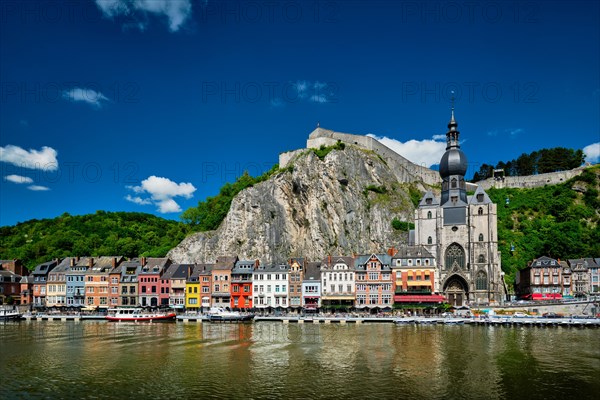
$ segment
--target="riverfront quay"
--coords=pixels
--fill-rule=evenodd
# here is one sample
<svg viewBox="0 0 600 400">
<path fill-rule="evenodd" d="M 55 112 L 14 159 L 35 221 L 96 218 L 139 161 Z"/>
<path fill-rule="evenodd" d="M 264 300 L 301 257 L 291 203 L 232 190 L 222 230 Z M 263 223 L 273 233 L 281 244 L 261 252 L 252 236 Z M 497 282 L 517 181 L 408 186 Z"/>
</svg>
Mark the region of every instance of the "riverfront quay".
<svg viewBox="0 0 600 400">
<path fill-rule="evenodd" d="M 472 398 L 500 399 L 507 398 L 547 399 L 564 398 L 593 399 L 600 390 L 600 352 L 597 329 L 547 329 L 516 327 L 431 325 L 361 324 L 287 324 L 263 321 L 251 324 L 190 324 L 178 323 L 150 324 L 46 321 L 42 323 L 21 321 L 0 324 L 0 373 L 3 378 L 2 390 L 4 398 L 86 398 L 177 397 L 274 399 L 279 398 L 327 398 L 332 399 L 365 398 L 397 399 L 410 398 L 445 399 Z"/>
</svg>

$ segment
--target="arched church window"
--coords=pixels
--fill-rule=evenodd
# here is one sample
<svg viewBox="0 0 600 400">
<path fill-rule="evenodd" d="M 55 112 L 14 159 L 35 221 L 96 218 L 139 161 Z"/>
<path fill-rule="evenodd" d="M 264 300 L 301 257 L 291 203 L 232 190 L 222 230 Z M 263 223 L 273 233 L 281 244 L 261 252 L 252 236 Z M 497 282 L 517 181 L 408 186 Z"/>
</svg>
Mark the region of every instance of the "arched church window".
<svg viewBox="0 0 600 400">
<path fill-rule="evenodd" d="M 428 245 L 429 244 L 432 244 L 432 238 L 430 235 L 427 240 Z"/>
<path fill-rule="evenodd" d="M 482 233 L 480 233 L 479 236 L 479 240 L 480 242 L 484 241 L 484 237 Z"/>
<path fill-rule="evenodd" d="M 482 254 L 480 254 L 478 258 L 478 262 L 480 263 L 484 263 L 485 261 L 485 256 Z"/>
<path fill-rule="evenodd" d="M 432 214 L 431 211 L 428 211 L 427 214 L 427 218 L 430 219 L 432 218 Z"/>
<path fill-rule="evenodd" d="M 452 178 L 451 183 L 451 188 L 453 188 L 453 189 L 457 187 L 457 180 L 456 178 Z"/>
<path fill-rule="evenodd" d="M 456 243 L 452 243 L 446 250 L 445 263 L 445 269 L 449 269 L 453 267 L 455 263 L 463 270 L 465 266 L 465 253 L 462 247 Z"/>
<path fill-rule="evenodd" d="M 487 275 L 484 271 L 479 271 L 476 277 L 476 283 L 475 281 L 476 290 L 488 290 Z"/>
<path fill-rule="evenodd" d="M 479 207 L 478 211 L 478 215 L 481 215 L 479 216 L 483 215 L 483 208 L 481 207 Z"/>
</svg>

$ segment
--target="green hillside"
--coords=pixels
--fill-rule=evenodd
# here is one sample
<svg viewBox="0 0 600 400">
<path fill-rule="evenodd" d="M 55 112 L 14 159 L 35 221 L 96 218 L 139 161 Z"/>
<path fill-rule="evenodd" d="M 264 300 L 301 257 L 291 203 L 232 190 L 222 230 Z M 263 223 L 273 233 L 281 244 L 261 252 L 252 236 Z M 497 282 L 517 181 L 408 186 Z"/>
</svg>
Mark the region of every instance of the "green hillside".
<svg viewBox="0 0 600 400">
<path fill-rule="evenodd" d="M 544 255 L 563 260 L 569 258 L 592 257 L 600 257 L 600 166 L 586 169 L 581 175 L 562 184 L 530 189 L 489 189 L 490 198 L 498 205 L 498 229 L 499 249 L 502 255 L 502 266 L 508 277 L 507 282 L 513 282 L 516 271 L 527 266 L 527 262 Z"/>
<path fill-rule="evenodd" d="M 94 214 L 72 216 L 66 213 L 59 217 L 51 219 L 32 220 L 9 227 L 0 227 L 0 259 L 21 259 L 27 267 L 32 268 L 38 264 L 52 259 L 70 256 L 85 256 L 120 255 L 128 257 L 135 257 L 140 255 L 158 257 L 163 256 L 186 236 L 189 228 L 181 222 L 164 219 L 150 214 L 129 212 L 111 212 L 99 211 Z"/>
</svg>

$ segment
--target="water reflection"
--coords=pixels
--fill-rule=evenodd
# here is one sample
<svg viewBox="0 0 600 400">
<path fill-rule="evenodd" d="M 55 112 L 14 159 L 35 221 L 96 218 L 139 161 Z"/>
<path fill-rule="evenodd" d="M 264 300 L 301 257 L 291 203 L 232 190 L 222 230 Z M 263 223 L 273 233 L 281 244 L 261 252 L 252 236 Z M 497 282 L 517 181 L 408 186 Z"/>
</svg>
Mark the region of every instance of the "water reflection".
<svg viewBox="0 0 600 400">
<path fill-rule="evenodd" d="M 74 398 L 123 398 L 127 397 L 278 398 L 462 398 L 555 398 L 559 392 L 578 398 L 594 398 L 600 390 L 600 354 L 598 331 L 593 329 L 476 327 L 466 326 L 396 326 L 389 324 L 365 324 L 361 325 L 257 323 L 253 324 L 115 324 L 100 322 L 23 322 L 0 324 L 0 370 L 3 398 Z"/>
</svg>

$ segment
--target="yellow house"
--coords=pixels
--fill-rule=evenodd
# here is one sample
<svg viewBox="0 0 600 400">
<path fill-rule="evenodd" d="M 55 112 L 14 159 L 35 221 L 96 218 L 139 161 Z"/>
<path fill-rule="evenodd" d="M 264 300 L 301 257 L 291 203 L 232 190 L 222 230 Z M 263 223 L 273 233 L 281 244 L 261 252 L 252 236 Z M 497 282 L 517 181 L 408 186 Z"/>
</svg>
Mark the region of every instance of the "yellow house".
<svg viewBox="0 0 600 400">
<path fill-rule="evenodd" d="M 193 270 L 189 277 L 186 281 L 185 301 L 185 305 L 186 309 L 194 311 L 199 309 L 201 305 L 201 293 L 199 275 L 201 271 L 201 267 L 196 265 Z"/>
</svg>

